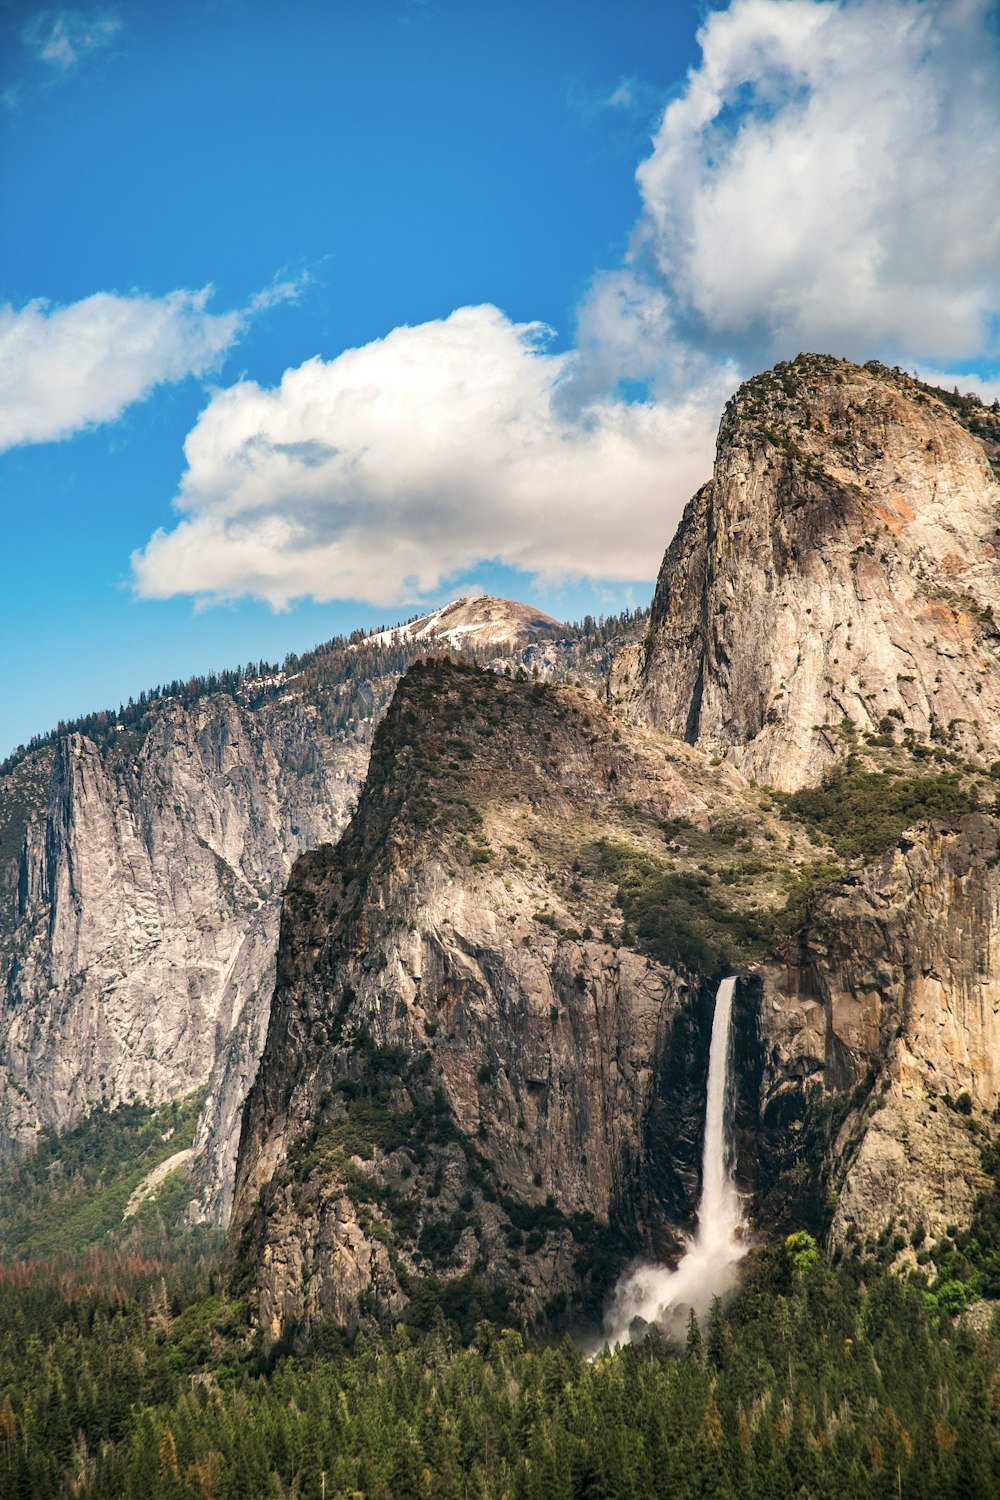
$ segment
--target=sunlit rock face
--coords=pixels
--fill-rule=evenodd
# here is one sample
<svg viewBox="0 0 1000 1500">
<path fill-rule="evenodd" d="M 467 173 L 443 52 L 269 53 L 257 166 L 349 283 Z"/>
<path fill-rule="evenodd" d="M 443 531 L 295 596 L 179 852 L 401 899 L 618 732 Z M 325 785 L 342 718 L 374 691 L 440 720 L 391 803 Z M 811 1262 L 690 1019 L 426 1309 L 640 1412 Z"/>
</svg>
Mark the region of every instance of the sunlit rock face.
<svg viewBox="0 0 1000 1500">
<path fill-rule="evenodd" d="M 721 970 L 703 955 L 670 965 L 651 957 L 664 922 L 635 934 L 620 919 L 629 899 L 579 854 L 609 833 L 670 877 L 658 896 L 669 908 L 671 879 L 758 929 L 741 962 L 733 1016 L 733 1174 L 751 1230 L 807 1224 L 838 1243 L 921 1222 L 929 1232 L 968 1217 L 980 1183 L 979 1146 L 1000 1087 L 997 834 L 987 767 L 1000 758 L 1000 691 L 997 632 L 1000 417 L 950 403 L 896 372 L 807 355 L 745 385 L 723 415 L 714 477 L 693 499 L 663 562 L 648 634 L 609 663 L 608 715 L 528 682 L 483 689 L 469 678 L 404 677 L 352 828 L 340 846 L 299 860 L 288 888 L 267 1046 L 244 1122 L 228 1262 L 270 1342 L 309 1337 L 327 1320 L 355 1328 L 368 1312 L 390 1320 L 430 1297 L 463 1296 L 488 1316 L 496 1296 L 529 1328 L 552 1331 L 574 1313 L 600 1327 L 599 1293 L 638 1260 L 675 1264 L 697 1222 L 711 1007 Z M 814 786 L 856 750 L 869 769 L 941 770 L 938 758 L 975 783 L 981 810 L 922 821 L 866 865 L 839 855 L 762 790 Z M 825 884 L 786 925 L 768 920 L 819 860 Z"/>
<path fill-rule="evenodd" d="M 598 686 L 618 643 L 566 627 L 527 605 L 492 597 L 459 600 L 402 627 L 320 648 L 285 671 L 247 675 L 229 690 L 158 698 L 126 725 L 71 734 L 11 761 L 0 780 L 0 1156 L 29 1148 L 41 1125 L 63 1129 L 97 1106 L 135 1098 L 170 1099 L 205 1090 L 190 1168 L 190 1217 L 225 1224 L 230 1211 L 242 1106 L 264 1044 L 273 989 L 281 897 L 297 854 L 340 836 L 363 784 L 373 735 L 404 668 L 425 654 L 447 650 L 491 663 L 495 671 L 574 677 Z"/>
<path fill-rule="evenodd" d="M 784 1189 L 792 1195 L 815 1088 L 829 1101 L 826 1130 L 811 1139 L 809 1168 L 831 1200 L 833 1241 L 879 1233 L 891 1220 L 938 1234 L 950 1223 L 964 1222 L 983 1183 L 980 1131 L 1000 1099 L 1000 872 L 996 821 L 973 814 L 913 831 L 896 847 L 818 903 L 798 942 L 790 947 L 785 963 L 764 966 L 758 1012 L 765 1059 L 760 1102 L 761 1138 L 772 1188 L 785 1170 Z"/>
<path fill-rule="evenodd" d="M 987 412 L 970 432 L 954 410 L 916 382 L 879 366 L 859 367 L 824 356 L 806 355 L 745 383 L 730 403 L 721 422 L 714 477 L 691 501 L 661 567 L 646 644 L 616 666 L 610 691 L 636 721 L 658 726 L 729 760 L 758 782 L 790 790 L 816 781 L 842 756 L 845 728 L 875 732 L 886 719 L 923 735 L 943 735 L 963 756 L 982 764 L 1000 757 L 1000 563 L 1000 485 L 990 460 L 998 449 Z"/>
<path fill-rule="evenodd" d="M 7 962 L 0 1069 L 0 1146 L 29 1145 L 39 1124 L 65 1127 L 100 1103 L 180 1097 L 213 1081 L 197 1144 L 211 1184 L 205 1212 L 219 1219 L 228 1208 L 238 1114 L 266 1029 L 282 890 L 296 852 L 340 832 L 366 763 L 365 746 L 345 745 L 316 774 L 301 778 L 292 767 L 290 740 L 311 741 L 315 727 L 293 708 L 274 723 L 220 694 L 191 706 L 165 705 L 135 754 L 101 750 L 81 733 L 67 736 L 51 751 L 46 803 L 27 824 L 4 936 Z"/>
<path fill-rule="evenodd" d="M 754 781 L 787 790 L 815 784 L 879 732 L 944 750 L 965 765 L 987 767 L 1000 756 L 1000 535 L 1000 417 L 985 408 L 950 401 L 893 370 L 803 355 L 743 385 L 722 417 L 714 477 L 692 500 L 661 568 L 647 641 L 615 665 L 609 694 L 633 720 L 659 726 L 738 767 Z M 995 823 L 975 816 L 913 830 L 899 845 L 819 902 L 801 936 L 779 962 L 763 966 L 759 1002 L 760 1131 L 750 1146 L 757 1164 L 758 1210 L 766 1216 L 801 1202 L 804 1182 L 831 1213 L 834 1239 L 880 1232 L 892 1219 L 936 1229 L 967 1217 L 983 1181 L 974 1127 L 946 1101 L 967 1095 L 980 1126 L 997 1104 L 1000 1079 Z"/>
<path fill-rule="evenodd" d="M 594 856 L 604 838 L 662 854 L 675 819 L 707 831 L 710 815 L 732 819 L 755 802 L 739 773 L 614 718 L 586 693 L 440 665 L 410 671 L 379 733 L 359 810 L 339 845 L 298 860 L 286 896 L 268 1040 L 244 1120 L 229 1249 L 235 1281 L 249 1294 L 266 1340 L 307 1339 L 327 1320 L 355 1328 L 368 1312 L 389 1320 L 434 1292 L 449 1304 L 506 1310 L 529 1328 L 597 1326 L 614 1276 L 634 1254 L 663 1258 L 679 1251 L 697 1205 L 713 985 L 625 944 L 614 880 Z"/>
</svg>

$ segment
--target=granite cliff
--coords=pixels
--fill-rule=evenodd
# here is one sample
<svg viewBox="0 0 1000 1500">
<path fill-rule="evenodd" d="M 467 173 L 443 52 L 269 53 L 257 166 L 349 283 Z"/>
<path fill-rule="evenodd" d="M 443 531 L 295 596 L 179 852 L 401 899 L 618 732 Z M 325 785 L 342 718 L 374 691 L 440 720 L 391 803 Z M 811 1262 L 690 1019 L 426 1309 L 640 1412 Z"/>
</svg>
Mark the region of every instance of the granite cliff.
<svg viewBox="0 0 1000 1500">
<path fill-rule="evenodd" d="M 963 406 L 895 371 L 808 354 L 742 385 L 722 416 L 714 476 L 692 499 L 662 563 L 645 644 L 619 663 L 610 688 L 630 716 L 725 757 L 754 780 L 789 790 L 818 781 L 842 756 L 844 727 L 874 733 L 896 724 L 943 742 L 977 765 L 1000 757 L 1000 566 L 999 416 L 983 408 Z"/>
<path fill-rule="evenodd" d="M 630 1255 L 675 1252 L 696 1204 L 707 1021 L 718 970 L 761 941 L 752 909 L 783 904 L 776 813 L 764 814 L 743 776 L 661 736 L 623 725 L 580 689 L 522 682 L 447 663 L 426 663 L 404 676 L 378 735 L 359 809 L 341 842 L 298 860 L 284 902 L 277 982 L 264 1058 L 245 1113 L 230 1243 L 238 1274 L 253 1287 L 267 1340 L 310 1335 L 327 1319 L 354 1328 L 366 1310 L 387 1318 L 432 1299 L 490 1310 L 508 1306 L 530 1327 L 595 1319 L 612 1277 Z M 698 860 L 715 840 L 732 881 L 732 900 L 716 899 Z M 657 923 L 656 902 L 668 903 L 667 921 Z"/>
<path fill-rule="evenodd" d="M 101 1103 L 178 1098 L 202 1090 L 204 1099 L 191 1158 L 191 1216 L 226 1222 L 231 1202 L 240 1111 L 267 1031 L 282 892 L 297 854 L 340 835 L 363 783 L 373 733 L 407 664 L 429 651 L 457 648 L 500 671 L 539 668 L 531 653 L 544 648 L 543 673 L 600 681 L 613 648 L 606 628 L 572 629 L 522 605 L 488 598 L 465 600 L 393 630 L 335 643 L 278 668 L 233 675 L 223 684 L 184 684 L 117 715 L 98 715 L 12 758 L 0 775 L 0 963 L 3 1015 L 0 1049 L 0 1152 L 28 1149 L 42 1124 L 62 1130 Z"/>
<path fill-rule="evenodd" d="M 953 1224 L 966 1224 L 985 1179 L 979 1159 L 1000 1097 L 1000 884 L 997 817 L 975 813 L 913 829 L 881 857 L 823 893 L 794 946 L 759 970 L 759 1033 L 762 1039 L 759 1148 L 778 1147 L 767 1177 L 795 1195 L 795 1174 L 807 1168 L 816 1187 L 826 1191 L 834 1244 L 877 1236 L 890 1224 L 912 1231 L 919 1223 L 933 1239 Z"/>
<path fill-rule="evenodd" d="M 720 973 L 736 967 L 739 1173 L 757 1225 L 809 1223 L 836 1243 L 969 1220 L 1000 1080 L 995 950 L 999 899 L 994 762 L 1000 759 L 1000 675 L 996 635 L 999 417 L 890 371 L 807 355 L 743 386 L 723 415 L 714 478 L 693 500 L 663 562 L 647 637 L 612 664 L 605 709 L 576 689 L 502 680 L 446 665 L 410 669 L 380 730 L 360 806 L 343 840 L 296 863 L 284 905 L 275 996 L 262 1064 L 245 1112 L 229 1255 L 235 1280 L 249 1293 L 267 1341 L 312 1337 L 327 1321 L 354 1328 L 367 1313 L 418 1320 L 431 1304 L 511 1314 L 535 1330 L 596 1320 L 610 1282 L 635 1255 L 670 1258 L 694 1214 L 711 996 Z"/>
<path fill-rule="evenodd" d="M 221 693 L 193 702 L 159 704 L 138 744 L 128 732 L 104 748 L 82 733 L 70 733 L 33 758 L 49 765 L 43 795 L 27 808 L 23 841 L 7 872 L 17 879 L 8 896 L 3 946 L 6 972 L 0 1101 L 0 1137 L 6 1149 L 29 1146 L 40 1123 L 63 1129 L 100 1103 L 181 1097 L 212 1082 L 197 1142 L 215 1198 L 230 1168 L 239 1109 L 266 1030 L 281 894 L 294 855 L 316 841 L 337 836 L 364 774 L 367 749 L 361 736 L 317 742 L 316 725 L 297 702 L 268 715 Z"/>
</svg>

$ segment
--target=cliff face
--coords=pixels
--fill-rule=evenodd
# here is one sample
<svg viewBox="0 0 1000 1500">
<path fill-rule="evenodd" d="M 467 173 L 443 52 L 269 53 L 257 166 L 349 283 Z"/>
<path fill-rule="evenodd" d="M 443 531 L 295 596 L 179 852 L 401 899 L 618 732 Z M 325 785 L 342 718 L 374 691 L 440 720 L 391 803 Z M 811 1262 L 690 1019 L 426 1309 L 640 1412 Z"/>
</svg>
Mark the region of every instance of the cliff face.
<svg viewBox="0 0 1000 1500">
<path fill-rule="evenodd" d="M 624 923 L 606 850 L 627 848 L 637 860 L 665 857 L 682 827 L 694 841 L 747 809 L 743 778 L 659 737 L 624 728 L 579 690 L 513 682 L 441 664 L 407 674 L 379 735 L 358 813 L 339 845 L 300 858 L 286 894 L 275 997 L 264 1056 L 245 1116 L 230 1244 L 234 1265 L 251 1285 L 267 1339 L 308 1335 L 326 1318 L 353 1328 L 365 1311 L 413 1316 L 429 1295 L 491 1309 L 506 1302 L 529 1327 L 598 1316 L 610 1279 L 631 1255 L 675 1252 L 696 1205 L 707 1039 L 715 981 L 635 950 Z"/>
<path fill-rule="evenodd" d="M 79 733 L 60 740 L 53 754 L 46 809 L 27 824 L 8 934 L 0 1099 L 0 1141 L 29 1143 L 39 1122 L 62 1128 L 101 1102 L 178 1097 L 204 1086 L 232 1036 L 265 1029 L 281 893 L 292 859 L 305 846 L 337 835 L 365 767 L 362 746 L 346 746 L 310 780 L 285 771 L 295 714 L 283 718 L 279 737 L 264 720 L 221 694 L 188 708 L 167 705 L 136 756 L 104 752 Z M 213 1158 L 233 1131 L 238 1090 L 214 1095 L 202 1134 L 204 1151 Z M 310 721 L 300 717 L 299 734 L 312 737 Z"/>
<path fill-rule="evenodd" d="M 999 873 L 996 819 L 977 812 L 923 825 L 869 864 L 829 863 L 829 884 L 797 926 L 784 902 L 813 869 L 810 833 L 730 768 L 663 736 L 628 727 L 576 691 L 502 681 L 441 665 L 405 677 L 378 741 L 358 813 L 341 843 L 298 860 L 286 896 L 269 1038 L 244 1122 L 229 1258 L 269 1341 L 310 1337 L 326 1320 L 353 1329 L 365 1314 L 415 1319 L 432 1303 L 494 1317 L 503 1307 L 535 1330 L 598 1322 L 611 1281 L 635 1257 L 671 1260 L 692 1225 L 698 1194 L 707 1048 L 716 980 L 731 965 L 743 972 L 736 1011 L 739 1175 L 757 1226 L 828 1225 L 835 1244 L 923 1224 L 931 1235 L 967 1218 L 984 1179 L 979 1163 L 984 1127 L 1000 1095 Z M 700 902 L 711 940 L 736 946 L 698 951 L 683 934 Z"/>
<path fill-rule="evenodd" d="M 757 1224 L 812 1222 L 839 1243 L 922 1222 L 931 1234 L 968 1217 L 983 1179 L 978 1157 L 1000 1090 L 996 786 L 985 768 L 1000 756 L 997 522 L 995 415 L 956 407 L 897 373 L 808 356 L 745 385 L 723 417 L 715 476 L 693 499 L 662 567 L 648 636 L 611 665 L 608 714 L 579 694 L 441 667 L 404 677 L 379 740 L 358 812 L 341 844 L 298 861 L 286 896 L 269 1038 L 244 1121 L 230 1250 L 233 1273 L 251 1293 L 268 1340 L 310 1335 L 327 1319 L 354 1328 L 365 1312 L 418 1319 L 430 1302 L 492 1314 L 504 1303 L 534 1329 L 597 1316 L 611 1278 L 633 1257 L 675 1254 L 697 1200 L 708 1020 L 718 974 L 739 967 L 737 1017 L 739 1173 Z M 844 796 L 838 820 L 787 794 L 836 770 Z M 913 802 L 912 826 L 878 824 L 904 792 Z M 881 828 L 873 843 L 846 838 L 852 819 Z M 928 816 L 942 787 L 949 816 Z"/>
<path fill-rule="evenodd" d="M 891 1220 L 911 1228 L 921 1221 L 933 1238 L 950 1223 L 966 1222 L 984 1178 L 980 1167 L 981 1131 L 1000 1098 L 1000 881 L 996 819 L 974 814 L 911 832 L 900 844 L 820 900 L 784 963 L 762 967 L 759 1016 L 764 1059 L 759 1115 L 764 1155 L 772 1138 L 771 1184 L 786 1170 L 784 1190 L 794 1196 L 792 1178 L 811 1152 L 811 1167 L 833 1193 L 833 1241 L 879 1234 Z M 826 1139 L 801 1136 L 822 1096 L 826 1098 Z"/>
<path fill-rule="evenodd" d="M 303 850 L 339 836 L 361 788 L 373 734 L 404 668 L 425 653 L 446 646 L 472 650 L 499 671 L 536 670 L 534 639 L 545 645 L 541 671 L 598 682 L 616 643 L 607 634 L 567 629 L 523 605 L 491 598 L 461 601 L 400 629 L 310 652 L 291 672 L 249 679 L 229 691 L 154 700 L 133 724 L 67 735 L 14 761 L 0 780 L 0 1153 L 28 1148 L 41 1124 L 64 1128 L 98 1104 L 150 1097 L 158 1101 L 205 1090 L 191 1162 L 191 1216 L 225 1224 L 231 1207 L 241 1107 L 264 1045 L 273 983 L 281 896 L 294 858 Z"/>
<path fill-rule="evenodd" d="M 877 366 L 862 368 L 823 356 L 804 356 L 746 383 L 726 408 L 720 429 L 714 478 L 691 500 L 661 568 L 645 647 L 620 661 L 611 688 L 631 716 L 725 757 L 758 782 L 789 789 L 815 782 L 841 757 L 844 722 L 863 732 L 877 732 L 887 721 L 947 741 L 965 757 L 982 765 L 1000 756 L 1000 565 L 1000 485 L 990 461 L 1000 421 L 983 408 L 972 432 L 958 413 L 917 382 Z"/>
</svg>

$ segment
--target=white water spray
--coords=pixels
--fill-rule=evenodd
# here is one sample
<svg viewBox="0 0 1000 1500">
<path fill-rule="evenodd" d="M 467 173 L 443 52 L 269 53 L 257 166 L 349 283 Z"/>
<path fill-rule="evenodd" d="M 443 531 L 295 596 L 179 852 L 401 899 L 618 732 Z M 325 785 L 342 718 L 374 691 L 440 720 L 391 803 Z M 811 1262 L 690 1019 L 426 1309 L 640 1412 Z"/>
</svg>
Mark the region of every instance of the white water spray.
<svg viewBox="0 0 1000 1500">
<path fill-rule="evenodd" d="M 605 1337 L 610 1344 L 630 1342 L 632 1322 L 638 1317 L 682 1337 L 690 1308 L 700 1316 L 707 1312 L 713 1298 L 729 1291 L 735 1280 L 735 1268 L 747 1249 L 741 1238 L 743 1219 L 739 1194 L 733 1176 L 734 1161 L 726 1124 L 732 1113 L 734 1089 L 731 1061 L 732 1006 L 737 979 L 732 975 L 722 980 L 717 991 L 710 1046 L 701 1197 L 697 1232 L 675 1270 L 649 1264 L 637 1266 L 617 1286 L 605 1322 Z"/>
</svg>

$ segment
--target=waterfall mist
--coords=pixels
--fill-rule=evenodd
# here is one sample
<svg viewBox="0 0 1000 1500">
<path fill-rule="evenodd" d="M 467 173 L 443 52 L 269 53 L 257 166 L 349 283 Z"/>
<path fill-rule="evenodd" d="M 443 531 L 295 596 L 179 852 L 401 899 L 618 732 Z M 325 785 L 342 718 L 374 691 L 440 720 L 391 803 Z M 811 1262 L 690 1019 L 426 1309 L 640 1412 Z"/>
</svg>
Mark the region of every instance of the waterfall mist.
<svg viewBox="0 0 1000 1500">
<path fill-rule="evenodd" d="M 628 1273 L 616 1287 L 605 1321 L 605 1337 L 610 1344 L 630 1342 L 634 1319 L 656 1324 L 682 1339 L 690 1308 L 702 1317 L 714 1297 L 724 1294 L 735 1282 L 737 1264 L 747 1249 L 741 1235 L 743 1224 L 742 1207 L 733 1174 L 734 1164 L 729 1127 L 734 1110 L 734 1082 L 731 1062 L 733 1001 L 737 979 L 733 975 L 721 980 L 716 997 L 710 1046 L 701 1195 L 696 1233 L 675 1270 L 643 1263 Z"/>
</svg>

